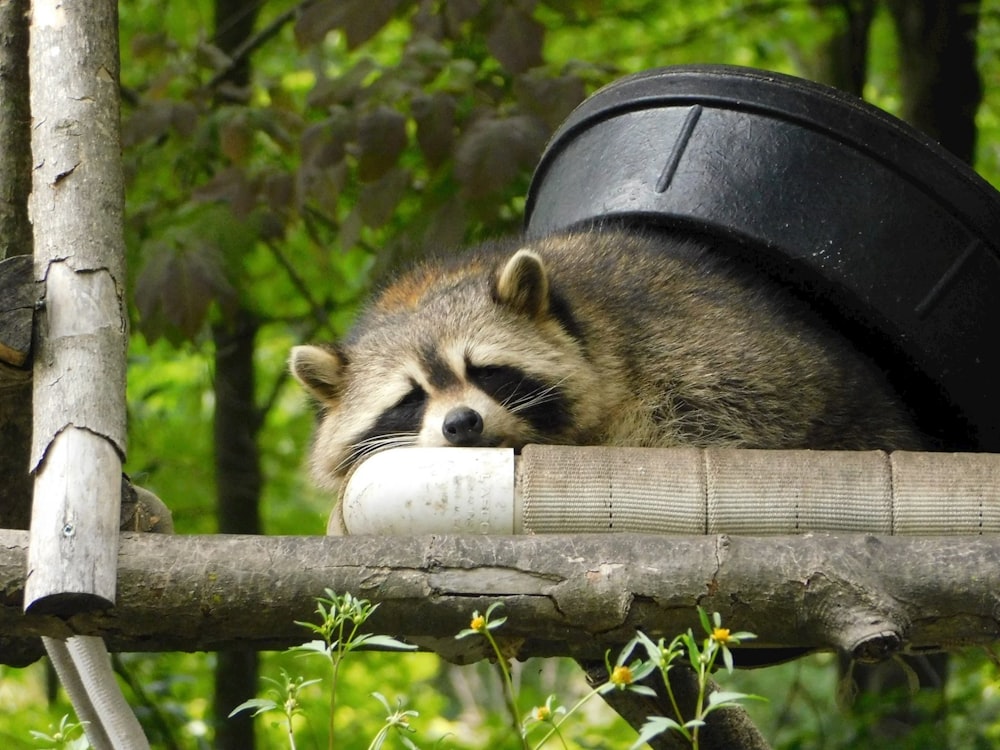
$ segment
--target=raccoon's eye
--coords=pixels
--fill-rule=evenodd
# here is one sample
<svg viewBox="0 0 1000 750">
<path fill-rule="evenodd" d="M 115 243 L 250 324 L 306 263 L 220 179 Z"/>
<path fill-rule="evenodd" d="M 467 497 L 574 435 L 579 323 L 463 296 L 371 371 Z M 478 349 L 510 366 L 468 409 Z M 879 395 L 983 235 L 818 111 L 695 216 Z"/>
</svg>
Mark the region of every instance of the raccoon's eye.
<svg viewBox="0 0 1000 750">
<path fill-rule="evenodd" d="M 498 401 L 502 402 L 514 395 L 520 385 L 524 380 L 524 374 L 515 367 L 498 365 L 494 366 L 479 366 L 467 365 L 467 373 L 469 378 L 482 390 Z"/>
<path fill-rule="evenodd" d="M 422 405 L 426 397 L 426 393 L 421 387 L 414 385 L 412 389 L 401 399 L 394 405 L 393 409 L 410 408 Z"/>
<path fill-rule="evenodd" d="M 373 445 L 380 444 L 377 439 L 387 436 L 398 437 L 402 435 L 415 434 L 419 432 L 425 407 L 426 395 L 425 391 L 414 383 L 409 391 L 398 401 L 379 415 L 375 423 L 368 432 L 356 441 L 358 445 L 368 444 Z"/>
</svg>

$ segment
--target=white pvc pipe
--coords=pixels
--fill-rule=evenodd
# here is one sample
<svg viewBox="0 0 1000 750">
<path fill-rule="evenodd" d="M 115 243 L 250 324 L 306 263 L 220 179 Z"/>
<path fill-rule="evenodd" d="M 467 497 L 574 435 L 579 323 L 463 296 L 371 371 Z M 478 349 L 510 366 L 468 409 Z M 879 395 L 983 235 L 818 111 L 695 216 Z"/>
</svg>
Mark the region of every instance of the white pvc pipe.
<svg viewBox="0 0 1000 750">
<path fill-rule="evenodd" d="M 549 446 L 527 446 L 518 457 L 509 449 L 457 448 L 400 448 L 376 454 L 355 468 L 340 494 L 347 533 L 393 535 L 441 533 L 580 533 L 624 531 L 670 534 L 730 534 L 763 535 L 820 532 L 946 535 L 1000 533 L 1000 455 L 908 452 L 778 451 L 680 448 L 661 449 Z"/>
<path fill-rule="evenodd" d="M 389 450 L 375 454 L 354 469 L 342 498 L 344 523 L 350 534 L 410 535 L 431 533 L 476 534 L 514 534 L 514 453 L 512 449 L 470 448 L 406 448 Z"/>
</svg>

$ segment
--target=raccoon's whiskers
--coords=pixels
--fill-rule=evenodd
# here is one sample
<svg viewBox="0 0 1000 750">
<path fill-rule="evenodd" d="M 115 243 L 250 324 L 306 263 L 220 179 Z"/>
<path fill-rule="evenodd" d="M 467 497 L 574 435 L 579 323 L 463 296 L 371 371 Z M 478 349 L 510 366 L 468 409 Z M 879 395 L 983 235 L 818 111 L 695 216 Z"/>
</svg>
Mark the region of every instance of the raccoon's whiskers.
<svg viewBox="0 0 1000 750">
<path fill-rule="evenodd" d="M 395 447 L 411 446 L 416 444 L 417 434 L 412 432 L 400 432 L 373 436 L 360 441 L 353 445 L 343 460 L 338 463 L 334 470 L 334 474 L 340 474 L 362 459 L 373 453 Z"/>
<path fill-rule="evenodd" d="M 548 402 L 558 400 L 561 395 L 557 388 L 568 378 L 564 377 L 555 383 L 522 395 L 515 392 L 503 401 L 501 405 L 513 414 L 529 409 Z"/>
</svg>

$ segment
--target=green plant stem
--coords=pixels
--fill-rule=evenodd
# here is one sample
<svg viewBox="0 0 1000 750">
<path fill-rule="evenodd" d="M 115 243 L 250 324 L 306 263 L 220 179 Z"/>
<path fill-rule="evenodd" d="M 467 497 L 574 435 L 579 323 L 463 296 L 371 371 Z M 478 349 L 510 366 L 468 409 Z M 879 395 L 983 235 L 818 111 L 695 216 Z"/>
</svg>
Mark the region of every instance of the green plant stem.
<svg viewBox="0 0 1000 750">
<path fill-rule="evenodd" d="M 335 750 L 336 745 L 335 738 L 335 719 L 336 695 L 340 665 L 350 646 L 354 642 L 361 624 L 365 618 L 360 618 L 359 620 L 351 619 L 352 628 L 346 638 L 344 631 L 346 618 L 338 618 L 336 646 L 331 650 L 332 672 L 332 682 L 328 728 L 328 750 Z"/>
<path fill-rule="evenodd" d="M 485 629 L 484 634 L 497 657 L 497 664 L 502 676 L 505 700 L 512 719 L 513 725 L 521 742 L 523 750 L 531 750 L 521 724 L 521 720 L 518 710 L 511 676 L 507 661 L 489 630 Z"/>
<path fill-rule="evenodd" d="M 297 750 L 296 742 L 294 737 L 293 720 L 292 714 L 287 714 L 286 721 L 287 719 L 287 733 L 289 744 L 290 750 Z"/>
<path fill-rule="evenodd" d="M 665 684 L 670 703 L 679 724 L 683 724 L 683 718 L 673 690 L 673 688 L 668 674 L 669 670 L 667 668 L 660 671 Z M 692 737 L 686 737 L 690 740 Z"/>
<path fill-rule="evenodd" d="M 332 665 L 333 669 L 332 683 L 330 687 L 330 715 L 327 721 L 327 750 L 333 750 L 337 746 L 336 739 L 336 724 L 333 719 L 337 711 L 337 674 L 340 670 L 340 657 L 331 654 Z"/>
<path fill-rule="evenodd" d="M 552 726 L 549 730 L 534 747 L 534 750 L 541 748 L 554 734 L 558 736 L 563 747 L 566 748 L 566 743 L 559 729 L 562 723 L 566 721 L 570 716 L 594 696 L 598 694 L 598 688 L 590 691 L 576 702 L 558 721 L 553 721 Z"/>
<path fill-rule="evenodd" d="M 708 675 L 712 669 L 718 649 L 712 639 L 706 639 L 702 657 L 699 661 L 697 673 L 698 679 L 698 695 L 695 712 L 695 719 L 702 719 L 703 715 Z M 700 746 L 699 735 L 700 726 L 696 725 L 692 732 L 692 744 L 693 750 L 697 750 Z"/>
</svg>

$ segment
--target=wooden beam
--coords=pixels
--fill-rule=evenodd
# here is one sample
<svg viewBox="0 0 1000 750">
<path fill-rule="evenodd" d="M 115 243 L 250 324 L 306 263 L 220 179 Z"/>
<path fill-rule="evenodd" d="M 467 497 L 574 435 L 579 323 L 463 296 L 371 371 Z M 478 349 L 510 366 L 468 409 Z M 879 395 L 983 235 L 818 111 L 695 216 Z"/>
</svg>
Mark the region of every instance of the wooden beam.
<svg viewBox="0 0 1000 750">
<path fill-rule="evenodd" d="M 279 649 L 308 640 L 309 633 L 294 622 L 314 619 L 315 600 L 327 587 L 382 603 L 370 624 L 373 631 L 410 638 L 458 662 L 481 657 L 474 638 L 456 642 L 452 636 L 467 625 L 472 613 L 500 600 L 509 619 L 500 634 L 516 643 L 518 656 L 567 654 L 583 659 L 602 658 L 606 648 L 625 643 L 639 627 L 654 637 L 671 636 L 697 625 L 696 604 L 721 613 L 727 625 L 759 634 L 747 657 L 776 649 L 840 649 L 871 662 L 905 651 L 992 644 L 1000 638 L 1000 537 L 886 537 L 815 534 L 769 537 L 708 536 L 678 537 L 631 534 L 551 535 L 512 537 L 310 537 L 121 535 L 117 606 L 63 617 L 22 613 L 27 532 L 0 530 L 0 637 L 102 635 L 114 651 Z"/>
</svg>

